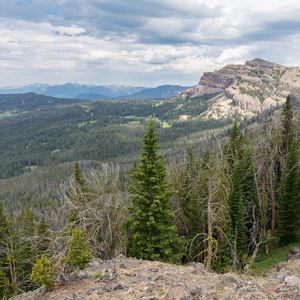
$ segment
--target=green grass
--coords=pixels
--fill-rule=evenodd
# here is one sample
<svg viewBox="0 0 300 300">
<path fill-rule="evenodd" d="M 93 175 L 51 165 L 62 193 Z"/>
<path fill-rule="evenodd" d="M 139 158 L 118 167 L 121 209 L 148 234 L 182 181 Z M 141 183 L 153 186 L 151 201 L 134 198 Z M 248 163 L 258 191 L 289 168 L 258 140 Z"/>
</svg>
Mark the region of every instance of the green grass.
<svg viewBox="0 0 300 300">
<path fill-rule="evenodd" d="M 99 272 L 95 274 L 94 275 L 94 279 L 100 279 L 100 281 L 103 277 L 103 274 Z"/>
<path fill-rule="evenodd" d="M 0 119 L 7 118 L 15 115 L 16 113 L 17 115 L 17 111 L 15 110 L 10 110 L 12 111 L 7 111 L 0 113 Z"/>
<path fill-rule="evenodd" d="M 262 251 L 259 254 L 258 259 L 254 262 L 249 271 L 250 276 L 251 275 L 258 276 L 264 276 L 268 270 L 277 264 L 281 262 L 286 260 L 290 249 L 293 247 L 298 247 L 300 246 L 300 242 L 296 243 L 290 244 L 289 245 L 282 247 L 274 248 L 276 249 L 271 249 L 269 254 L 268 255 Z"/>
<path fill-rule="evenodd" d="M 165 129 L 173 127 L 170 125 L 170 124 L 165 121 L 164 120 L 161 124 L 161 128 Z"/>
</svg>

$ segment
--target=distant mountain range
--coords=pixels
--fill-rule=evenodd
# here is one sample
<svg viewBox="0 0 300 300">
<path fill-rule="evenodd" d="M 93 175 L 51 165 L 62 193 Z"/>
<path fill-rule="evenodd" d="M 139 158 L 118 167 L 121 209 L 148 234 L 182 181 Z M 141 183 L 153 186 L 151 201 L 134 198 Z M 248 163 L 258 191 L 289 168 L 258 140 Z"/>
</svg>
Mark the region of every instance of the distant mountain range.
<svg viewBox="0 0 300 300">
<path fill-rule="evenodd" d="M 113 99 L 127 99 L 131 98 L 138 99 L 168 98 L 176 96 L 188 88 L 183 86 L 173 85 L 164 85 L 153 88 L 139 87 L 116 85 L 84 85 L 69 83 L 59 85 L 37 84 L 26 85 L 19 87 L 14 87 L 0 88 L 0 94 L 18 94 L 31 92 L 48 96 L 63 98 L 72 98 L 90 100 Z"/>
<path fill-rule="evenodd" d="M 191 88 L 186 86 L 172 85 L 162 85 L 154 88 L 147 88 L 135 93 L 128 96 L 128 98 L 141 99 L 153 99 L 166 98 L 170 98 L 174 97 L 178 95 L 189 88 Z"/>
</svg>

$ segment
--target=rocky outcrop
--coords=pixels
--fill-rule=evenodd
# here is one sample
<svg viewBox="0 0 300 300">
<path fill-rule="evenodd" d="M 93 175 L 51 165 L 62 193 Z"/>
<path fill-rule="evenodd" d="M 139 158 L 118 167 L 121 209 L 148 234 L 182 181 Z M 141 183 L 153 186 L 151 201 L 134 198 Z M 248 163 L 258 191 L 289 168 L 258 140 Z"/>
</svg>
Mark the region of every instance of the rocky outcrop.
<svg viewBox="0 0 300 300">
<path fill-rule="evenodd" d="M 220 70 L 213 72 L 205 72 L 197 85 L 187 90 L 180 94 L 179 98 L 191 98 L 206 95 L 212 95 L 220 93 L 224 91 L 224 90 L 235 82 L 237 74 L 238 74 L 242 65 L 228 65 Z"/>
<path fill-rule="evenodd" d="M 198 85 L 187 90 L 180 94 L 179 98 L 184 99 L 203 99 L 208 99 L 209 103 L 207 111 L 203 113 L 203 116 L 216 119 L 231 117 L 236 114 L 238 114 L 243 117 L 252 117 L 265 110 L 282 105 L 287 97 L 290 93 L 300 93 L 300 68 L 296 67 L 288 67 L 276 64 L 260 59 L 255 59 L 248 61 L 243 65 L 229 65 L 215 72 L 204 73 L 200 80 Z"/>
<path fill-rule="evenodd" d="M 17 296 L 13 300 L 65 300 L 120 299 L 125 300 L 146 299 L 177 300 L 216 299 L 224 300 L 245 299 L 300 299 L 300 249 L 294 248 L 291 252 L 288 261 L 281 264 L 272 269 L 266 278 L 257 278 L 234 273 L 229 273 L 221 275 L 209 271 L 200 263 L 193 263 L 183 266 L 172 265 L 159 262 L 153 262 L 127 258 L 121 255 L 109 261 L 93 260 L 85 270 L 73 273 L 65 285 L 56 286 L 54 290 L 47 293 L 42 289 Z"/>
</svg>

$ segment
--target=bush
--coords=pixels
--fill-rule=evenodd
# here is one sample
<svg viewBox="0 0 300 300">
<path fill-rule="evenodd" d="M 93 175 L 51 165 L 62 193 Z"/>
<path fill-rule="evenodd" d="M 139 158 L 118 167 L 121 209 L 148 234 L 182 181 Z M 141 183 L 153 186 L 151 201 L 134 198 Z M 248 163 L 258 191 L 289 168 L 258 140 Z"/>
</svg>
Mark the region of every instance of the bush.
<svg viewBox="0 0 300 300">
<path fill-rule="evenodd" d="M 44 285 L 48 290 L 52 288 L 53 284 L 54 275 L 55 275 L 54 269 L 53 262 L 45 256 L 42 256 L 35 264 L 33 267 L 31 276 L 33 282 L 41 286 Z"/>
<path fill-rule="evenodd" d="M 65 262 L 70 272 L 71 270 L 78 268 L 83 269 L 90 261 L 92 256 L 91 255 L 87 241 L 82 230 L 78 228 L 73 231 L 69 249 L 68 252 Z"/>
</svg>

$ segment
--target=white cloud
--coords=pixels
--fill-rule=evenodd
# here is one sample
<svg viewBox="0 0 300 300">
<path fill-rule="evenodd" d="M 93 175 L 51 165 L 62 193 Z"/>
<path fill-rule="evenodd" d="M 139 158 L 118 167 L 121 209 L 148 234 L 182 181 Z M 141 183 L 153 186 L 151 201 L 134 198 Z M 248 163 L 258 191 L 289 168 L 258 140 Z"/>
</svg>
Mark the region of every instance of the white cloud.
<svg viewBox="0 0 300 300">
<path fill-rule="evenodd" d="M 300 22 L 298 18 L 300 10 L 300 2 L 295 0 L 243 0 L 231 0 L 227 1 L 215 0 L 139 0 L 62 0 L 58 1 L 42 0 L 33 0 L 21 6 L 14 0 L 0 2 L 0 65 L 2 74 L 0 85 L 14 85 L 36 81 L 53 82 L 75 81 L 95 83 L 122 83 L 154 85 L 160 83 L 192 84 L 197 82 L 202 72 L 219 68 L 228 63 L 242 63 L 249 58 L 260 57 L 280 63 L 292 65 L 300 64 Z"/>
</svg>

